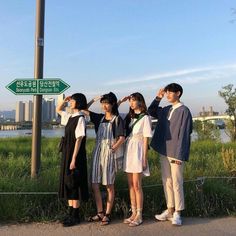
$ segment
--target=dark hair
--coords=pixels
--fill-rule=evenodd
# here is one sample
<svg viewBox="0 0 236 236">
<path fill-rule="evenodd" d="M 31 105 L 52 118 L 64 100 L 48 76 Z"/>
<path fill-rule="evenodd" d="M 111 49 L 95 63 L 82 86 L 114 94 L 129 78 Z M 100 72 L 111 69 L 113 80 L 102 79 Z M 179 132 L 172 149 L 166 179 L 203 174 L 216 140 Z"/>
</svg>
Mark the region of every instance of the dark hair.
<svg viewBox="0 0 236 236">
<path fill-rule="evenodd" d="M 180 92 L 179 98 L 181 97 L 183 93 L 183 89 L 182 86 L 176 83 L 170 83 L 172 84 L 168 84 L 164 89 L 165 92 L 169 91 L 172 92 L 176 92 L 174 93 Z"/>
<path fill-rule="evenodd" d="M 131 99 L 135 99 L 133 100 L 138 101 L 138 105 L 141 111 L 141 113 L 145 113 L 147 112 L 147 108 L 145 102 L 145 100 L 142 94 L 138 92 L 134 92 L 136 93 L 131 94 L 129 100 Z M 135 114 L 134 112 L 135 111 L 130 108 L 129 113 L 130 117 L 133 118 Z"/>
<path fill-rule="evenodd" d="M 84 94 L 80 93 L 76 93 L 72 95 L 71 98 L 72 99 L 76 101 L 76 105 L 75 108 L 80 110 L 85 109 L 87 109 L 87 100 Z"/>
<path fill-rule="evenodd" d="M 112 111 L 111 111 L 113 115 L 117 115 L 118 117 L 119 113 L 118 108 L 117 99 L 116 95 L 114 93 L 110 92 L 111 93 L 104 94 L 100 100 L 100 103 L 105 102 L 110 103 L 108 104 L 112 105 Z"/>
</svg>

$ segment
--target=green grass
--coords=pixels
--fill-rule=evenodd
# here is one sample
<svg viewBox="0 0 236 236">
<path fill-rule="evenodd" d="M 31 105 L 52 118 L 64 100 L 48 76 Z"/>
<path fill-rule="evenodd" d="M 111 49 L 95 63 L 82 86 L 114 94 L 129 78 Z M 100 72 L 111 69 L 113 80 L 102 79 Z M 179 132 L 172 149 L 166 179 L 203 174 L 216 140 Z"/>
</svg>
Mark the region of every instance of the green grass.
<svg viewBox="0 0 236 236">
<path fill-rule="evenodd" d="M 41 166 L 39 178 L 35 180 L 30 179 L 31 155 L 31 138 L 9 138 L 1 139 L 0 146 L 0 192 L 57 192 L 58 188 L 60 161 L 61 157 L 57 150 L 57 146 L 59 142 L 59 138 L 42 138 L 42 143 Z M 185 190 L 186 209 L 183 213 L 187 216 L 208 216 L 231 215 L 236 213 L 236 179 L 206 179 L 202 186 L 197 182 L 186 182 L 184 186 Z M 64 203 L 58 200 L 57 195 L 0 195 L 0 220 L 35 221 L 44 221 L 60 219 L 66 211 Z M 236 143 L 228 143 L 224 144 L 210 141 L 197 141 L 192 143 L 191 149 L 190 160 L 185 167 L 185 181 L 194 180 L 198 177 L 205 176 L 225 176 L 232 177 L 232 173 L 228 171 L 224 165 L 221 152 L 222 148 L 236 150 Z M 152 176 L 143 178 L 144 194 L 144 217 L 152 217 L 156 213 L 165 208 L 165 201 L 161 181 L 159 157 L 153 150 L 149 150 L 149 163 Z M 129 201 L 127 181 L 124 173 L 118 172 L 116 180 L 116 197 L 113 212 L 114 217 L 122 217 L 128 213 L 129 207 Z M 88 203 L 82 205 L 82 211 L 86 216 L 95 212 L 95 206 L 92 197 Z M 94 144 L 94 139 L 88 139 L 87 144 L 88 167 L 91 162 L 91 157 Z"/>
</svg>

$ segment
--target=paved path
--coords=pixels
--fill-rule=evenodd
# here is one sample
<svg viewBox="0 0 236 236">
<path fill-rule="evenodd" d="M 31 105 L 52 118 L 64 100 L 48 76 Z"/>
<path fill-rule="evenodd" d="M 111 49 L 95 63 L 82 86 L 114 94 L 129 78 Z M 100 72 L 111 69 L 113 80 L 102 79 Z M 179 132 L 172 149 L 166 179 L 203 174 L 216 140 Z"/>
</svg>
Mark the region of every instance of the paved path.
<svg viewBox="0 0 236 236">
<path fill-rule="evenodd" d="M 108 235 L 115 236 L 136 236 L 143 235 L 147 236 L 151 235 L 174 236 L 186 236 L 193 235 L 200 236 L 204 235 L 209 236 L 213 236 L 232 235 L 236 236 L 236 217 L 228 217 L 226 218 L 184 218 L 184 225 L 180 227 L 172 226 L 170 222 L 157 222 L 149 220 L 144 222 L 141 226 L 132 228 L 124 224 L 120 221 L 114 221 L 108 226 L 100 226 L 99 223 L 81 223 L 80 225 L 68 228 L 64 228 L 58 223 L 48 223 L 12 224 L 0 224 L 0 236 L 36 236 L 40 235 L 47 236 L 68 236 L 72 235 L 93 236 L 104 236 Z"/>
</svg>

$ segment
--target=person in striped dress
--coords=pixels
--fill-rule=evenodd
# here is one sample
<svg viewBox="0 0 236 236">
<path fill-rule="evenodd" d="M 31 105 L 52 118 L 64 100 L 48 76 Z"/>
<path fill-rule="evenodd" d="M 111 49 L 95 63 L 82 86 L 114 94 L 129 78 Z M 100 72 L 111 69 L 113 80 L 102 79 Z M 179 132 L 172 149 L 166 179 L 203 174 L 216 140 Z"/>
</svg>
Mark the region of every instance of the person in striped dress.
<svg viewBox="0 0 236 236">
<path fill-rule="evenodd" d="M 97 209 L 97 213 L 95 216 L 89 217 L 89 222 L 101 221 L 101 225 L 108 225 L 110 222 L 110 216 L 114 200 L 114 184 L 116 172 L 120 169 L 122 169 L 123 155 L 123 143 L 125 139 L 124 134 L 124 121 L 119 115 L 117 101 L 117 99 L 114 93 L 110 92 L 110 93 L 104 95 L 96 98 L 89 102 L 88 107 L 92 105 L 95 101 L 100 100 L 101 106 L 105 114 L 99 114 L 88 110 L 83 112 L 90 116 L 90 120 L 95 126 L 96 138 L 96 142 L 93 154 L 92 163 L 91 177 L 92 187 L 94 193 Z M 103 209 L 102 198 L 100 188 L 100 184 L 106 186 L 108 196 L 107 194 L 106 210 L 104 212 Z"/>
</svg>

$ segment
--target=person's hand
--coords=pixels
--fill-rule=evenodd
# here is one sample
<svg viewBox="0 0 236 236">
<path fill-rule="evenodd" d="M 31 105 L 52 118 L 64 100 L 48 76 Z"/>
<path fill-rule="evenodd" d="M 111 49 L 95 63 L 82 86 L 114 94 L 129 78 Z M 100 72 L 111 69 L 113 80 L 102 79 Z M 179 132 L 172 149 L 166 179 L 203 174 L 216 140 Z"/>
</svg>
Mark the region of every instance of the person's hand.
<svg viewBox="0 0 236 236">
<path fill-rule="evenodd" d="M 157 98 L 162 99 L 163 98 L 165 94 L 165 90 L 163 88 L 159 89 L 159 91 L 157 93 L 156 97 L 159 97 Z"/>
<path fill-rule="evenodd" d="M 127 101 L 128 99 L 129 101 L 130 96 L 126 96 L 122 98 L 119 100 L 119 102 L 120 104 Z"/>
<path fill-rule="evenodd" d="M 112 153 L 115 153 L 118 148 L 116 145 L 112 145 L 111 149 Z"/>
<path fill-rule="evenodd" d="M 76 168 L 75 163 L 76 162 L 72 160 L 70 164 L 70 170 L 72 170 Z"/>
<path fill-rule="evenodd" d="M 142 165 L 143 163 L 143 170 L 144 172 L 147 168 L 147 158 L 144 158 L 143 161 Z"/>
<path fill-rule="evenodd" d="M 71 100 L 71 96 L 67 96 L 64 100 L 64 102 L 69 102 Z"/>
<path fill-rule="evenodd" d="M 100 95 L 98 96 L 97 96 L 93 98 L 93 102 L 95 102 L 99 100 L 104 96 Z"/>
</svg>

